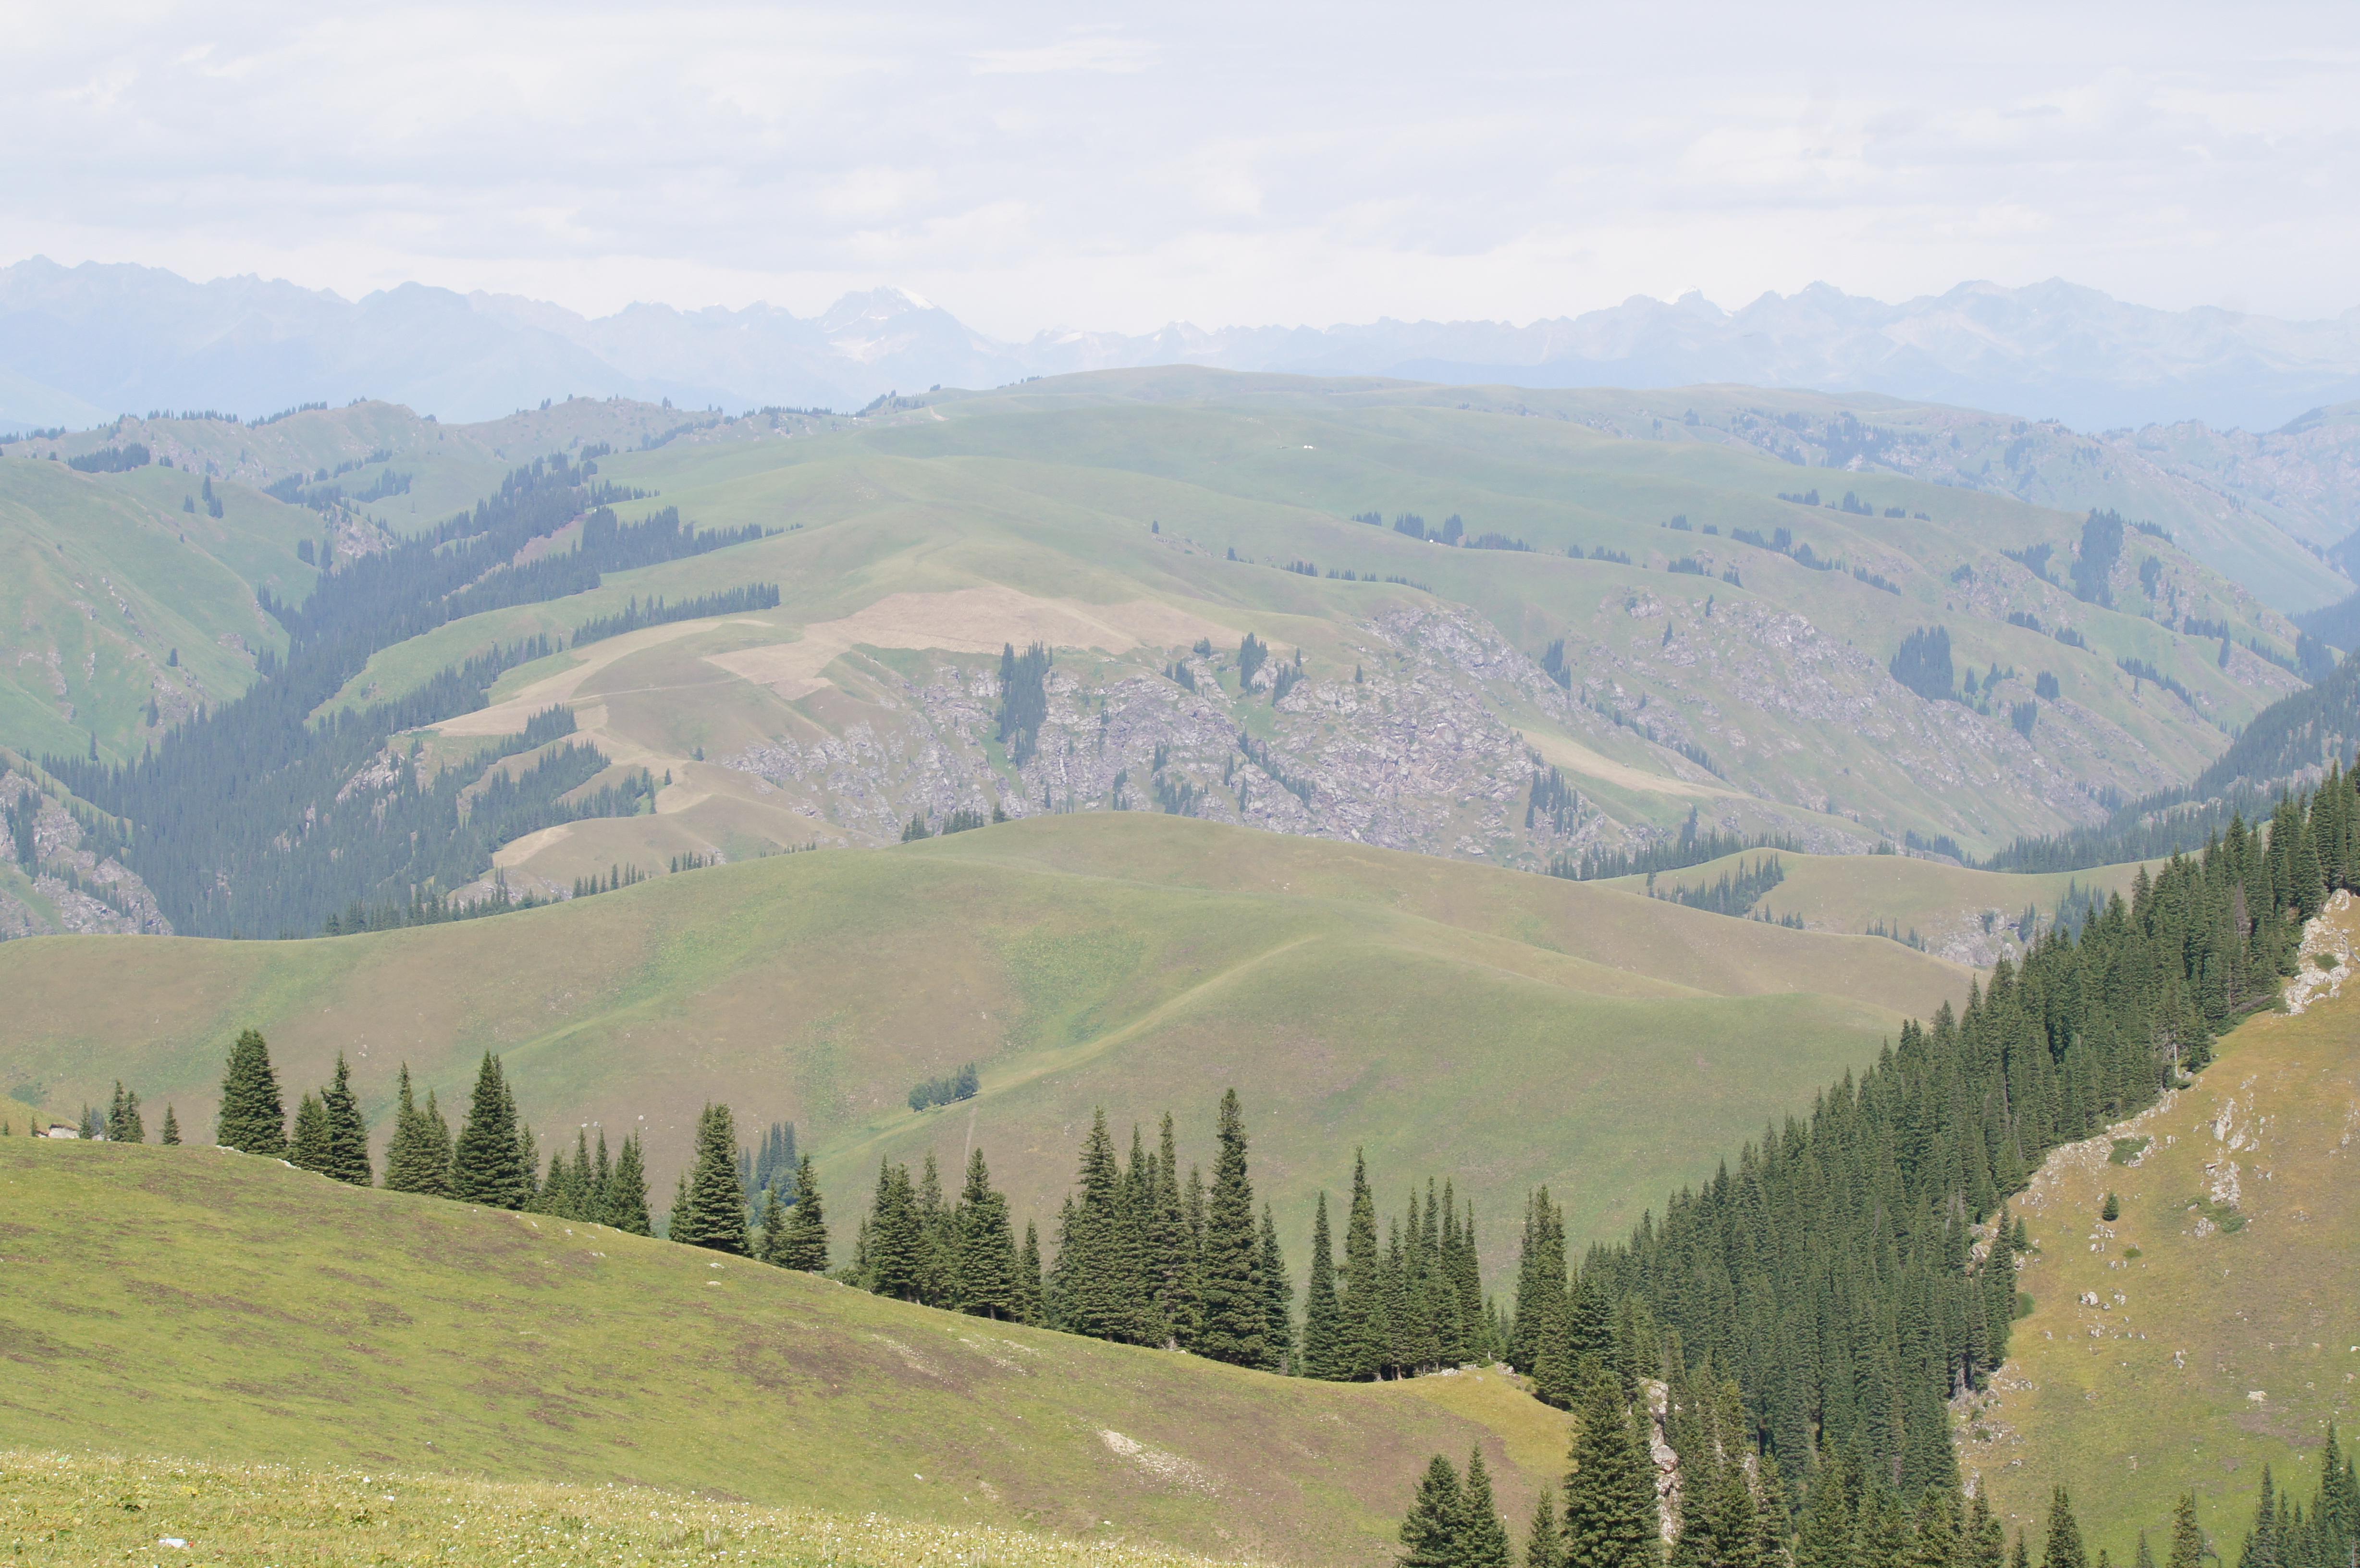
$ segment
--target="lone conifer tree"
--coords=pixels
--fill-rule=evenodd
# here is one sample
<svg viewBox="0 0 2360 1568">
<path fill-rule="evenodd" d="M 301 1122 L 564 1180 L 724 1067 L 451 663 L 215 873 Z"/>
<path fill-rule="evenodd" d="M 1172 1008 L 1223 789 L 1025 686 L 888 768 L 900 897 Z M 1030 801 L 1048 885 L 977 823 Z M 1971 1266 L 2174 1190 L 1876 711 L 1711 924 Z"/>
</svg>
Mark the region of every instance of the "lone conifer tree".
<svg viewBox="0 0 2360 1568">
<path fill-rule="evenodd" d="M 1018 1278 L 1019 1265 L 1006 1197 L 991 1187 L 983 1151 L 978 1149 L 971 1152 L 955 1224 L 958 1253 L 955 1273 L 959 1291 L 958 1309 L 975 1316 L 1013 1321 L 1022 1315 L 1022 1295 Z"/>
<path fill-rule="evenodd" d="M 694 1164 L 683 1188 L 683 1200 L 671 1214 L 669 1238 L 679 1243 L 738 1255 L 748 1252 L 745 1193 L 738 1173 L 738 1144 L 731 1113 L 726 1105 L 707 1105 L 701 1116 L 696 1138 Z"/>
<path fill-rule="evenodd" d="M 2204 1538 L 2199 1522 L 2194 1492 L 2183 1493 L 2174 1508 L 2172 1534 L 2166 1568 L 2201 1568 L 2204 1549 Z"/>
<path fill-rule="evenodd" d="M 1267 1309 L 1258 1267 L 1259 1240 L 1247 1168 L 1247 1143 L 1237 1092 L 1230 1088 L 1221 1100 L 1218 1127 L 1219 1149 L 1207 1216 L 1203 1273 L 1203 1329 L 1198 1352 L 1211 1359 L 1246 1367 L 1268 1366 Z"/>
<path fill-rule="evenodd" d="M 1266 1369 L 1284 1374 L 1297 1373 L 1292 1288 L 1270 1204 L 1263 1205 L 1257 1247 L 1257 1263 L 1264 1296 L 1267 1353 L 1263 1364 Z"/>
<path fill-rule="evenodd" d="M 1512 1550 L 1504 1523 L 1499 1516 L 1491 1485 L 1479 1443 L 1471 1454 L 1463 1484 L 1456 1531 L 1455 1568 L 1512 1568 Z"/>
<path fill-rule="evenodd" d="M 454 1143 L 450 1171 L 450 1195 L 456 1200 L 501 1209 L 522 1210 L 530 1204 L 534 1192 L 534 1172 L 525 1162 L 513 1101 L 508 1090 L 499 1060 L 487 1051 L 482 1060 L 466 1121 Z"/>
<path fill-rule="evenodd" d="M 785 1246 L 787 1206 L 780 1202 L 775 1189 L 764 1188 L 761 1193 L 755 1255 L 763 1262 L 777 1265 Z"/>
<path fill-rule="evenodd" d="M 1404 1550 L 1398 1561 L 1402 1568 L 1459 1568 L 1458 1534 L 1461 1519 L 1461 1489 L 1457 1473 L 1446 1457 L 1435 1454 L 1420 1482 L 1413 1505 L 1400 1526 L 1400 1535 Z"/>
<path fill-rule="evenodd" d="M 115 1082 L 107 1119 L 106 1138 L 115 1142 L 141 1143 L 145 1141 L 144 1125 L 140 1115 L 138 1097 L 119 1081 Z"/>
<path fill-rule="evenodd" d="M 639 1136 L 636 1132 L 625 1140 L 617 1154 L 608 1186 L 606 1223 L 619 1231 L 647 1236 L 652 1234 L 643 1150 Z"/>
<path fill-rule="evenodd" d="M 1540 1490 L 1528 1532 L 1524 1555 L 1525 1568 L 1564 1568 L 1564 1547 L 1555 1508 L 1556 1487 L 1552 1485 L 1544 1485 Z"/>
<path fill-rule="evenodd" d="M 1654 1568 L 1659 1561 L 1659 1520 L 1653 1464 L 1623 1401 L 1621 1384 L 1601 1364 L 1589 1361 L 1576 1404 L 1578 1426 L 1571 1451 L 1572 1468 L 1565 1482 L 1564 1531 L 1567 1568 Z"/>
<path fill-rule="evenodd" d="M 180 1146 L 182 1140 L 173 1107 L 169 1102 L 159 1136 L 159 1142 L 165 1146 Z"/>
<path fill-rule="evenodd" d="M 1385 1364 L 1391 1333 L 1385 1311 L 1385 1288 L 1372 1193 L 1367 1181 L 1364 1157 L 1356 1149 L 1351 1203 L 1348 1214 L 1339 1285 L 1340 1332 L 1334 1376 L 1349 1381 L 1376 1377 Z"/>
<path fill-rule="evenodd" d="M 2043 1557 L 2043 1568 L 2087 1568 L 2087 1557 L 2081 1535 L 2066 1488 L 2060 1486 L 2054 1489 L 2048 1521 L 2049 1535 Z M 2269 1483 L 2266 1469 L 2264 1484 L 2266 1498 Z"/>
<path fill-rule="evenodd" d="M 782 1267 L 811 1272 L 824 1272 L 828 1263 L 829 1246 L 821 1192 L 809 1154 L 801 1155 L 794 1174 L 795 1201 L 786 1218 L 782 1241 L 777 1256 L 770 1259 Z"/>
<path fill-rule="evenodd" d="M 908 1301 L 918 1301 L 924 1283 L 925 1237 L 916 1195 L 906 1167 L 882 1160 L 871 1214 L 865 1226 L 864 1283 L 872 1292 Z"/>
<path fill-rule="evenodd" d="M 322 1173 L 352 1185 L 369 1186 L 375 1180 L 368 1151 L 368 1130 L 350 1085 L 348 1064 L 340 1051 L 333 1082 L 322 1094 L 321 1101 L 325 1119 L 326 1138 Z"/>
<path fill-rule="evenodd" d="M 324 1173 L 329 1154 L 329 1130 L 325 1110 L 315 1094 L 305 1092 L 294 1118 L 286 1160 L 297 1169 Z"/>
<path fill-rule="evenodd" d="M 1305 1377 L 1324 1379 L 1339 1379 L 1345 1376 L 1340 1365 L 1340 1320 L 1335 1283 L 1332 1244 L 1325 1191 L 1317 1194 L 1298 1371 Z"/>
<path fill-rule="evenodd" d="M 227 1061 L 215 1141 L 223 1147 L 269 1158 L 282 1158 L 286 1152 L 285 1113 L 263 1036 L 253 1029 L 242 1030 Z"/>
</svg>

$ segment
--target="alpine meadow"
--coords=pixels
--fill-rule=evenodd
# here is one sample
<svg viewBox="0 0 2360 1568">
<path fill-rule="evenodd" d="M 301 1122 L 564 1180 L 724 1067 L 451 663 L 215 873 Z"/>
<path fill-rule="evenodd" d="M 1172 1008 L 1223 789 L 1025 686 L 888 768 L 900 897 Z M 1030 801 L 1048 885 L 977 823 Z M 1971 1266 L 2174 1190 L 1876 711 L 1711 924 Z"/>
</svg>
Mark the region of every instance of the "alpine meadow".
<svg viewBox="0 0 2360 1568">
<path fill-rule="evenodd" d="M 2330 15 L 1996 16 L 1997 57 L 1905 16 L 1775 17 L 1714 4 L 1679 27 L 1522 8 L 1338 27 L 1301 9 L 1089 17 L 847 8 L 450 19 L 398 1 L 366 17 L 161 9 L 16 34 L 27 82 L 0 223 L 0 1556 L 25 1564 L 769 1564 L 839 1568 L 2360 1568 L 2360 321 L 2347 294 L 2350 26 Z"/>
</svg>

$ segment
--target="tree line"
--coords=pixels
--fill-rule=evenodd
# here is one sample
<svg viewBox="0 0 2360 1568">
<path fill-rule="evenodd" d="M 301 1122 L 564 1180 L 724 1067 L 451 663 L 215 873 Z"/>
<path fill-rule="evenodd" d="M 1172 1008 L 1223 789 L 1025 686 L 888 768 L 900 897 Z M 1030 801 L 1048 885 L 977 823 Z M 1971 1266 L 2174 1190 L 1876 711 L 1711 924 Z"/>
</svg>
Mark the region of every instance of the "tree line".
<svg viewBox="0 0 2360 1568">
<path fill-rule="evenodd" d="M 2031 1568 L 2036 1559 L 2028 1531 L 2019 1530 L 2012 1544 L 1986 1494 L 1933 1486 L 1912 1497 L 1835 1453 L 1822 1454 L 1806 1501 L 1795 1510 L 1773 1463 L 1749 1465 L 1741 1401 L 1732 1385 L 1673 1379 L 1648 1389 L 1662 1404 L 1632 1399 L 1610 1372 L 1592 1362 L 1582 1377 L 1566 1475 L 1543 1488 L 1517 1553 L 1497 1507 L 1480 1443 L 1463 1472 L 1437 1454 L 1418 1480 L 1400 1530 L 1402 1568 Z M 2237 1568 L 2348 1568 L 2360 1560 L 2360 1480 L 2331 1422 L 2322 1454 L 2320 1483 L 2307 1508 L 2277 1487 L 2267 1466 L 2254 1516 L 2237 1555 Z M 2166 1535 L 2163 1568 L 2200 1568 L 2230 1561 L 2202 1526 L 2192 1490 L 2178 1498 Z M 2038 1559 L 2041 1568 L 2093 1568 L 2070 1494 L 2053 1488 Z M 2147 1531 L 2137 1534 L 2133 1568 L 2158 1568 Z M 1675 1456 L 1667 1473 L 1654 1461 L 1659 1440 Z M 2099 1552 L 2094 1568 L 2112 1568 L 2107 1552 Z"/>
<path fill-rule="evenodd" d="M 1595 1247 L 1576 1269 L 1563 1255 L 1562 1222 L 1541 1192 L 1526 1214 L 1508 1358 L 1535 1374 L 1544 1397 L 1569 1405 L 1581 1360 L 1596 1356 L 1631 1382 L 1669 1337 L 1693 1369 L 1710 1366 L 1739 1388 L 1748 1447 L 1800 1477 L 1823 1447 L 1908 1497 L 1958 1484 L 1945 1401 L 2000 1364 L 2014 1315 L 2016 1234 L 2003 1207 L 2049 1151 L 2136 1113 L 2211 1061 L 2212 1040 L 2244 1014 L 2268 1004 L 2294 963 L 2302 921 L 2360 876 L 2360 807 L 2352 775 L 2337 768 L 2312 796 L 2281 802 L 2267 834 L 2237 822 L 2197 856 L 2178 856 L 2073 932 L 2052 929 L 2017 964 L 2003 959 L 1955 1016 L 1946 1003 L 1928 1026 L 1911 1021 L 1872 1067 L 1819 1095 L 1810 1114 L 1771 1127 L 1700 1188 L 1680 1192 L 1618 1245 Z"/>
<path fill-rule="evenodd" d="M 300 606 L 261 592 L 261 606 L 287 629 L 286 658 L 261 650 L 255 681 L 243 695 L 192 715 L 137 758 L 119 764 L 91 757 L 46 758 L 49 774 L 111 819 L 104 845 L 146 881 L 177 932 L 210 936 L 307 935 L 355 909 L 428 912 L 484 868 L 492 848 L 459 793 L 509 747 L 453 764 L 429 781 L 388 743 L 396 735 L 483 707 L 486 690 L 505 670 L 555 651 L 545 635 L 492 649 L 436 673 L 402 698 L 319 713 L 378 651 L 480 610 L 556 598 L 599 585 L 600 571 L 695 553 L 749 537 L 744 529 L 698 533 L 672 515 L 632 526 L 603 524 L 578 548 L 513 565 L 524 547 L 554 535 L 585 512 L 588 468 L 557 453 L 510 472 L 496 494 L 419 536 L 322 572 Z M 642 776 L 580 802 L 561 799 L 606 759 L 587 748 L 531 781 L 530 800 L 510 801 L 503 823 L 635 812 L 649 794 Z M 377 789 L 348 788 L 372 764 L 388 775 Z M 761 584 L 735 593 L 749 604 L 776 591 Z"/>
</svg>

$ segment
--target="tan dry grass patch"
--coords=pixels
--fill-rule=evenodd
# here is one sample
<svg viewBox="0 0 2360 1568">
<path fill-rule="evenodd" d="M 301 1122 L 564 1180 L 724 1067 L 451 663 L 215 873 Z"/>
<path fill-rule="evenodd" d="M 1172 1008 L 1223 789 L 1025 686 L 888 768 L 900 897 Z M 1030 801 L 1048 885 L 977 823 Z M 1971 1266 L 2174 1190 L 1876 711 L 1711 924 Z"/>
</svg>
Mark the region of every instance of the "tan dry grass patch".
<svg viewBox="0 0 2360 1568">
<path fill-rule="evenodd" d="M 1102 605 L 1043 598 L 997 584 L 937 593 L 896 593 L 837 620 L 811 624 L 799 640 L 706 655 L 705 662 L 794 700 L 828 684 L 820 674 L 828 663 L 858 646 L 986 654 L 1038 641 L 1058 648 L 1093 648 L 1119 655 L 1138 647 L 1183 647 L 1202 638 L 1228 639 L 1230 630 L 1171 605 L 1143 599 Z"/>
</svg>

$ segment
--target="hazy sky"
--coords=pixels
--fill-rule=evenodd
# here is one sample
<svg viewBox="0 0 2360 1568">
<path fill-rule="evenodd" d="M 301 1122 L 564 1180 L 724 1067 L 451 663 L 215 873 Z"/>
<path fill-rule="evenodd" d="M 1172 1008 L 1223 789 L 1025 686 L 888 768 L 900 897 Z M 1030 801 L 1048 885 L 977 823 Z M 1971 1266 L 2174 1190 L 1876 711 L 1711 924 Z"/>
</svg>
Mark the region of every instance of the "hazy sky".
<svg viewBox="0 0 2360 1568">
<path fill-rule="evenodd" d="M 1138 332 L 1167 321 L 1328 323 L 1386 316 L 1527 320 L 1696 288 L 1726 305 L 1819 279 L 1890 299 L 1981 277 L 2015 284 L 2060 275 L 2144 303 L 2323 316 L 2360 304 L 2360 7 L 2346 5 L 1462 5 L 905 6 L 314 5 L 0 3 L 9 91 L 0 96 L 0 258 L 138 260 L 201 278 L 249 270 L 355 295 L 406 279 L 523 293 L 600 313 L 639 298 L 691 305 L 764 299 L 808 313 L 847 289 L 899 282 L 1003 337 L 1059 324 Z"/>
</svg>

